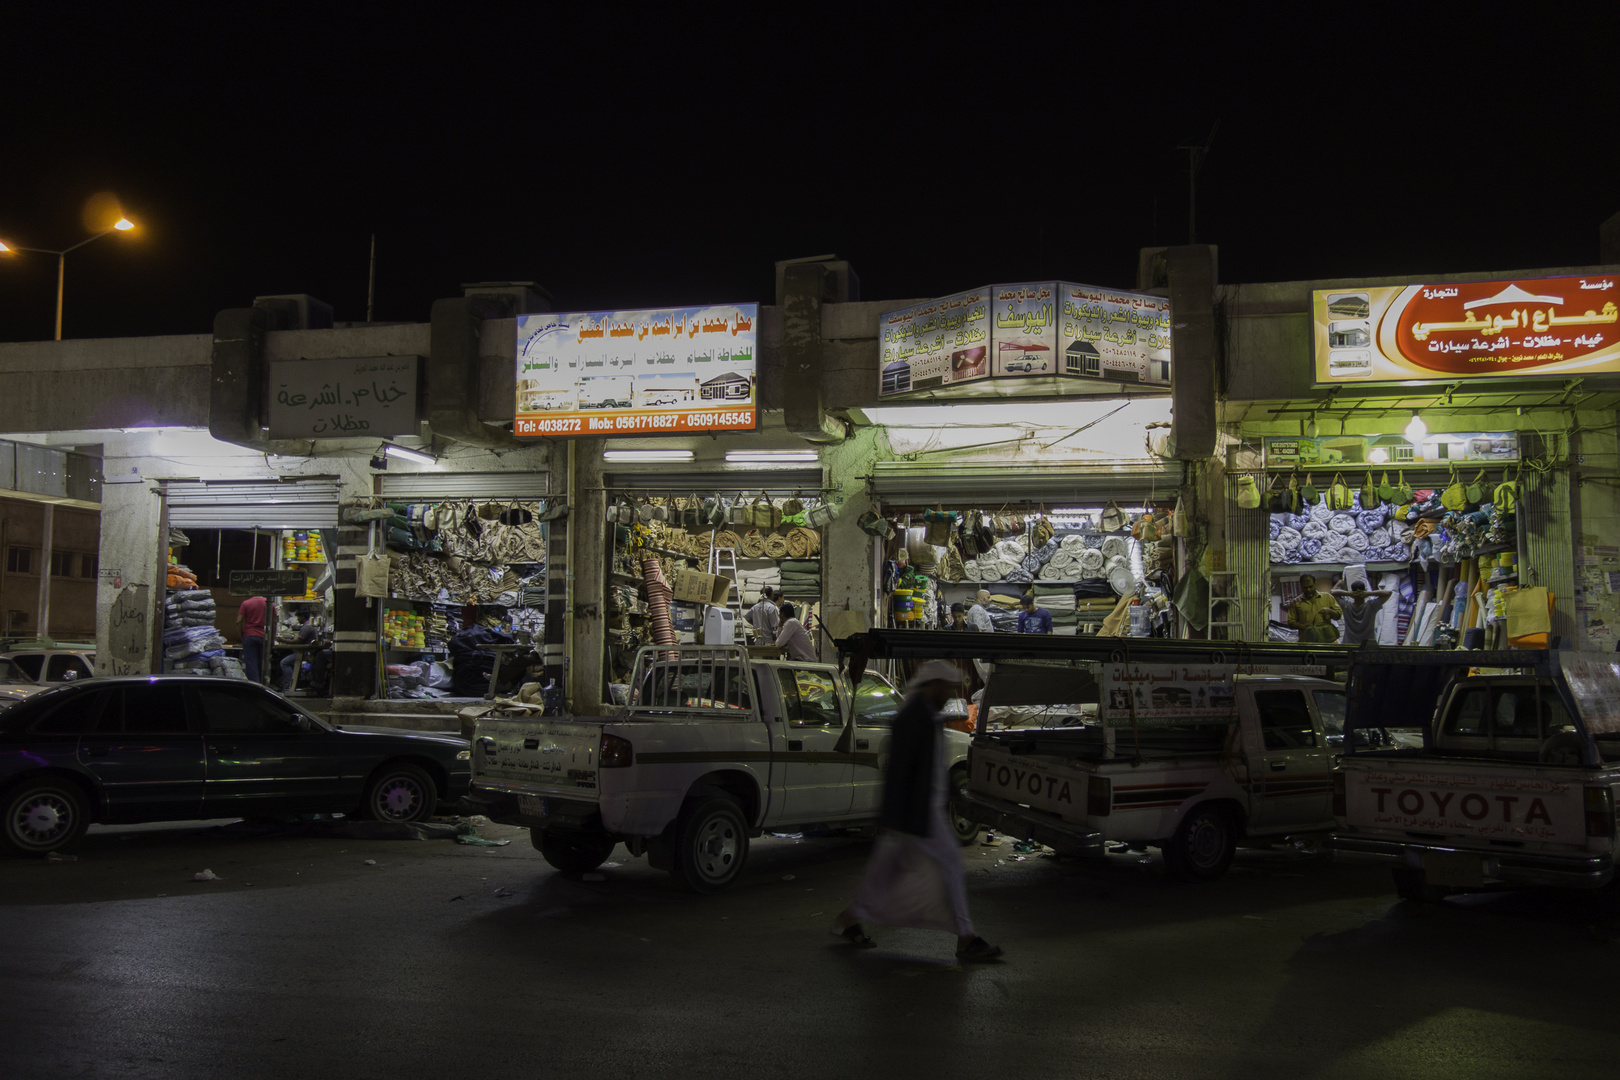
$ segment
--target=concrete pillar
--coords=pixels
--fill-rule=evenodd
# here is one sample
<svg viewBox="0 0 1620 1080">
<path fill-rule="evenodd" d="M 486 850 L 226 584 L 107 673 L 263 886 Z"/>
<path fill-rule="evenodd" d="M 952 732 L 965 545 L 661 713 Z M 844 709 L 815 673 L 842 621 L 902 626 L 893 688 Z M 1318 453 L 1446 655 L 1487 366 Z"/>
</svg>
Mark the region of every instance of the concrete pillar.
<svg viewBox="0 0 1620 1080">
<path fill-rule="evenodd" d="M 872 472 L 874 462 L 886 453 L 885 441 L 878 427 L 861 427 L 846 442 L 822 450 L 832 500 L 842 500 L 841 515 L 826 528 L 823 538 L 823 577 L 821 607 L 823 621 L 831 630 L 839 627 L 834 615 L 845 610 L 862 614 L 870 627 L 877 616 L 877 575 L 874 539 L 857 526 L 858 517 L 875 506 L 863 478 Z M 834 655 L 825 633 L 817 641 L 821 657 L 831 659 Z"/>
<path fill-rule="evenodd" d="M 372 696 L 377 686 L 378 605 L 381 601 L 357 595 L 358 561 L 370 552 L 370 526 L 345 523 L 340 514 L 334 572 L 332 624 L 333 656 L 331 683 L 332 699 L 364 699 Z M 371 475 L 360 462 L 346 463 L 339 484 L 340 506 L 371 506 L 374 483 Z"/>
<path fill-rule="evenodd" d="M 568 556 L 571 536 L 575 535 L 572 516 L 546 523 L 543 527 L 547 530 L 547 591 L 543 647 L 541 651 L 543 666 L 542 686 L 553 684 L 568 693 L 569 617 L 571 566 Z M 548 457 L 548 509 L 559 504 L 573 505 L 572 469 L 574 442 L 554 444 Z"/>
<path fill-rule="evenodd" d="M 47 638 L 49 633 L 51 570 L 54 522 L 54 504 L 47 503 L 42 505 L 41 564 L 39 568 L 38 609 L 36 636 L 42 639 Z"/>
<path fill-rule="evenodd" d="M 606 503 L 602 463 L 605 439 L 572 440 L 573 467 L 569 492 L 572 509 L 569 520 L 567 567 L 570 682 L 567 687 L 571 710 L 579 716 L 601 715 L 605 688 L 606 644 L 604 612 L 611 538 L 605 518 Z"/>
<path fill-rule="evenodd" d="M 138 480 L 131 483 L 105 483 L 102 488 L 102 510 L 98 555 L 100 571 L 96 599 L 97 675 L 146 674 L 156 670 L 167 563 L 167 523 L 161 498 L 153 484 Z"/>
</svg>

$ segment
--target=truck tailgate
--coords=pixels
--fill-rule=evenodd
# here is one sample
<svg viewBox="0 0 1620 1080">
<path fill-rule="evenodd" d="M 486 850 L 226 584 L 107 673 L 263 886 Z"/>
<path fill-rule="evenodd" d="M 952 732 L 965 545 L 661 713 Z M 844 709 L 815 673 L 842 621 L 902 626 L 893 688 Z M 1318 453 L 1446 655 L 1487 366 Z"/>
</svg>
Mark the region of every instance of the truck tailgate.
<svg viewBox="0 0 1620 1080">
<path fill-rule="evenodd" d="M 1349 758 L 1341 765 L 1344 787 L 1343 834 L 1417 843 L 1445 842 L 1485 851 L 1524 848 L 1575 853 L 1587 848 L 1583 777 L 1570 771 L 1528 766 L 1509 770 L 1462 760 Z"/>
<path fill-rule="evenodd" d="M 598 799 L 597 759 L 602 738 L 602 722 L 530 718 L 485 718 L 478 719 L 473 742 L 472 782 L 475 787 L 522 795 L 551 795 L 574 800 L 594 801 Z"/>
<path fill-rule="evenodd" d="M 1054 814 L 1066 821 L 1078 822 L 1085 818 L 1087 779 L 1091 772 L 1086 764 L 1070 758 L 1040 754 L 1015 754 L 1004 746 L 975 743 L 970 750 L 970 766 L 969 791 Z"/>
</svg>

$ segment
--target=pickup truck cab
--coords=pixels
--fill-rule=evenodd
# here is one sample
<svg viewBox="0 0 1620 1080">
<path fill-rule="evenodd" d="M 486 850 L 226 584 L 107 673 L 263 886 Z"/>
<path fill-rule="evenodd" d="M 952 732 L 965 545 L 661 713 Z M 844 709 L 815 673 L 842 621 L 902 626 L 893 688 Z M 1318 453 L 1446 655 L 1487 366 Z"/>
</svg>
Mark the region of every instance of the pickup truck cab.
<svg viewBox="0 0 1620 1080">
<path fill-rule="evenodd" d="M 1385 650 L 1362 650 L 1350 672 L 1344 760 L 1334 778 L 1335 848 L 1392 857 L 1397 891 L 1405 900 L 1435 900 L 1451 892 L 1526 885 L 1598 887 L 1614 878 L 1616 841 L 1615 799 L 1620 783 L 1620 665 L 1615 654 L 1528 650 L 1403 654 Z M 1373 725 L 1407 737 L 1383 742 L 1358 734 Z"/>
<path fill-rule="evenodd" d="M 743 647 L 679 646 L 642 649 L 632 674 L 630 705 L 607 717 L 539 717 L 491 714 L 478 719 L 474 732 L 472 801 L 495 821 L 530 827 L 532 843 L 552 866 L 569 873 L 595 869 L 620 842 L 698 893 L 716 892 L 732 883 L 746 862 L 750 838 L 765 832 L 874 826 L 879 818 L 891 720 L 903 703 L 900 694 L 879 675 L 865 675 L 854 686 L 832 665 L 751 658 Z M 943 735 L 954 784 L 963 780 L 968 736 L 948 729 Z M 977 824 L 957 818 L 958 839 L 965 844 L 978 834 Z"/>
<path fill-rule="evenodd" d="M 969 753 L 970 777 L 960 812 L 1010 835 L 1032 839 L 1066 852 L 1097 852 L 1109 841 L 1161 849 L 1169 873 L 1184 880 L 1211 880 L 1225 874 L 1239 844 L 1266 846 L 1288 839 L 1326 838 L 1332 830 L 1330 773 L 1338 751 L 1329 741 L 1329 729 L 1344 712 L 1344 687 L 1327 679 L 1289 675 L 1228 676 L 1204 696 L 1206 715 L 1178 719 L 1176 712 L 1192 713 L 1189 689 L 1170 683 L 1176 664 L 1139 669 L 1167 681 L 1142 698 L 1144 716 L 1132 724 L 1121 719 L 1119 708 L 1096 715 L 1057 710 L 1040 725 L 987 731 L 988 708 L 981 704 L 979 729 Z M 984 692 L 985 703 L 1055 705 L 1097 693 L 1095 663 L 1045 669 L 999 661 Z"/>
</svg>

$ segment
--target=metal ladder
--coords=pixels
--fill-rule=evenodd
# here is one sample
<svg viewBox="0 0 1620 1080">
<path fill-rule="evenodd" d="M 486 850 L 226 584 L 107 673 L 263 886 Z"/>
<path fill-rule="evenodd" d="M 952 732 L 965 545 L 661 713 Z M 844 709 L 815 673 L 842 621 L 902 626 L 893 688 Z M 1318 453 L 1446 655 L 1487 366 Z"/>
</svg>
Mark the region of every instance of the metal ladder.
<svg viewBox="0 0 1620 1080">
<path fill-rule="evenodd" d="M 712 575 L 729 577 L 732 583 L 728 595 L 727 606 L 735 612 L 735 623 L 741 633 L 743 611 L 735 549 L 711 546 L 708 572 Z"/>
<path fill-rule="evenodd" d="M 1209 572 L 1209 591 L 1206 627 L 1212 636 L 1216 627 L 1227 628 L 1227 640 L 1241 640 L 1244 624 L 1243 617 L 1243 599 L 1236 594 L 1238 570 L 1217 570 Z M 1216 585 L 1222 578 L 1229 579 L 1230 594 L 1218 594 Z M 1214 615 L 1219 604 L 1227 604 L 1226 619 L 1217 620 Z M 1230 632 L 1232 628 L 1237 628 L 1238 634 L 1235 639 Z"/>
</svg>

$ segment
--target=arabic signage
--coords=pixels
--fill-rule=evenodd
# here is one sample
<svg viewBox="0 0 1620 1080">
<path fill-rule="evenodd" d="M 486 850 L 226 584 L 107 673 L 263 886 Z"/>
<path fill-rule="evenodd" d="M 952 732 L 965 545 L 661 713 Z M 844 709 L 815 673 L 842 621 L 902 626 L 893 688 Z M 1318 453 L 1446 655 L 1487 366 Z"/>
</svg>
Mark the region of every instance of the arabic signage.
<svg viewBox="0 0 1620 1080">
<path fill-rule="evenodd" d="M 630 435 L 754 429 L 757 424 L 756 363 L 757 304 L 743 304 L 635 311 L 529 314 L 517 318 L 516 407 L 514 433 L 520 436 Z"/>
<path fill-rule="evenodd" d="M 1317 385 L 1421 379 L 1456 379 L 1542 375 L 1591 374 L 1620 371 L 1620 277 L 1599 275 L 1475 282 L 1318 290 L 1313 292 L 1315 374 Z"/>
<path fill-rule="evenodd" d="M 1366 435 L 1341 435 L 1310 437 L 1268 437 L 1264 439 L 1265 463 L 1268 468 L 1285 467 L 1334 469 L 1355 466 L 1412 467 L 1461 463 L 1496 464 L 1515 462 L 1520 458 L 1519 438 L 1517 432 L 1428 433 L 1420 443 L 1414 443 L 1400 434 Z"/>
<path fill-rule="evenodd" d="M 1168 299 L 1057 281 L 988 286 L 880 315 L 880 398 L 933 390 L 986 379 L 1078 379 L 1169 386 L 1172 332 Z"/>
<path fill-rule="evenodd" d="M 1226 723 L 1235 717 L 1234 671 L 1232 666 L 1110 663 L 1101 664 L 1100 700 L 1099 713 L 1105 725 L 1113 727 L 1146 726 L 1168 726 L 1189 723 Z"/>
<path fill-rule="evenodd" d="M 228 592 L 230 596 L 303 596 L 309 585 L 305 572 L 301 570 L 232 570 L 229 575 Z"/>
<path fill-rule="evenodd" d="M 419 410 L 418 375 L 421 357 L 414 355 L 270 362 L 270 399 L 268 425 L 271 439 L 299 439 L 414 435 L 418 433 Z"/>
</svg>

